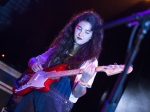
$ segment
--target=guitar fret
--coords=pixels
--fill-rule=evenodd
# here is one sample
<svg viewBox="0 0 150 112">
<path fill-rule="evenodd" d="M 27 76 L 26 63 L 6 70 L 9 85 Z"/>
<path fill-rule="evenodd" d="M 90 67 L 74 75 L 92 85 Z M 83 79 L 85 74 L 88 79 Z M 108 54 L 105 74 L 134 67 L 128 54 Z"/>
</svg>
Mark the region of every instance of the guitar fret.
<svg viewBox="0 0 150 112">
<path fill-rule="evenodd" d="M 59 77 L 63 76 L 67 76 L 70 75 L 68 76 L 80 73 L 80 71 L 78 70 L 68 70 L 66 71 L 62 71 L 58 72 L 60 71 L 56 72 L 55 76 L 59 76 Z"/>
<path fill-rule="evenodd" d="M 82 69 L 78 69 L 74 70 L 70 70 L 64 71 L 50 72 L 47 72 L 47 76 L 48 78 L 59 77 L 69 76 L 81 73 L 82 71 Z M 50 75 L 49 76 L 49 74 L 50 74 Z"/>
</svg>

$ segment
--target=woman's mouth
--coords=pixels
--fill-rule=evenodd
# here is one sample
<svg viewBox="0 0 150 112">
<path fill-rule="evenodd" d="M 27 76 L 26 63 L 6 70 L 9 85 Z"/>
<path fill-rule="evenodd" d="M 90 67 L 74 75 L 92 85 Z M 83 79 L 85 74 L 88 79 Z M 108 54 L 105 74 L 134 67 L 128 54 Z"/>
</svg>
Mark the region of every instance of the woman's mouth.
<svg viewBox="0 0 150 112">
<path fill-rule="evenodd" d="M 77 38 L 78 40 L 82 40 L 82 38 L 78 37 Z"/>
</svg>

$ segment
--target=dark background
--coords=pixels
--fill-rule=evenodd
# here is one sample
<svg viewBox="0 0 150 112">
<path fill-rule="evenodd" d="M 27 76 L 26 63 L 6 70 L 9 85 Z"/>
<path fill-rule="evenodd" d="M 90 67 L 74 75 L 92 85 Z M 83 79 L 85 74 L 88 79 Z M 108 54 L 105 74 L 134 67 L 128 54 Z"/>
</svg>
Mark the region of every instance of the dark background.
<svg viewBox="0 0 150 112">
<path fill-rule="evenodd" d="M 56 37 L 58 33 L 70 19 L 73 15 L 82 11 L 92 9 L 102 16 L 105 23 L 132 15 L 133 14 L 147 10 L 150 6 L 150 1 L 146 0 L 81 0 L 52 0 L 0 0 L 0 55 L 5 54 L 5 57 L 0 56 L 0 60 L 18 71 L 22 73 L 28 68 L 27 65 L 28 61 L 31 57 L 36 56 L 44 52 L 48 47 L 51 41 Z M 150 102 L 149 98 L 150 94 L 149 87 L 149 81 L 150 79 L 148 70 L 150 61 L 149 58 L 150 45 L 149 44 L 150 38 L 150 33 L 148 32 L 142 41 L 137 55 L 132 64 L 134 68 L 133 72 L 128 76 L 124 86 L 125 90 L 122 96 L 121 101 L 118 106 L 118 112 L 148 112 L 149 110 Z M 124 23 L 105 30 L 104 34 L 105 33 L 102 52 L 99 58 L 99 65 L 107 65 L 115 63 L 121 64 L 125 63 L 127 46 L 133 28 L 126 27 L 126 23 Z M 83 97 L 79 99 L 78 103 L 76 103 L 72 111 L 77 112 L 99 112 L 101 109 L 105 99 L 108 97 L 117 79 L 118 75 L 108 77 L 105 73 L 98 73 L 91 89 L 88 89 L 87 94 Z M 4 99 L 0 98 L 1 99 L 5 102 L 7 101 Z"/>
</svg>

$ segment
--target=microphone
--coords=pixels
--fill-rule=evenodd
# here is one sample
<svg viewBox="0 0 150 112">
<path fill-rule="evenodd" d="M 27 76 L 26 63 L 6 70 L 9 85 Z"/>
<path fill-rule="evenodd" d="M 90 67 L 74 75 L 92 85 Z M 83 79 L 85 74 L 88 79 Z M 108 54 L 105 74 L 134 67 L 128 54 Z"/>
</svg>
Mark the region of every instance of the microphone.
<svg viewBox="0 0 150 112">
<path fill-rule="evenodd" d="M 129 23 L 129 26 L 131 26 L 138 23 L 138 21 L 142 20 L 143 18 L 148 21 L 149 19 L 150 21 L 150 10 L 146 10 L 146 11 L 135 13 L 137 14 L 133 14 L 130 16 L 125 17 L 120 19 L 109 22 L 99 26 L 92 28 L 92 31 L 103 29 L 111 28 L 112 27 L 122 24 L 130 22 L 132 23 Z M 145 25 L 149 25 L 150 23 L 150 22 L 146 22 Z"/>
</svg>

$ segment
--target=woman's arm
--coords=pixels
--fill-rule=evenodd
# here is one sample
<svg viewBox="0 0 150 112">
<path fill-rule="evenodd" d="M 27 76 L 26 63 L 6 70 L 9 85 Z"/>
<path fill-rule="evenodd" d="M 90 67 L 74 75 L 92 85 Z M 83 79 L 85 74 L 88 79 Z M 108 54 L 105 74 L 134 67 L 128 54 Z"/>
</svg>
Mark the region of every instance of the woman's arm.
<svg viewBox="0 0 150 112">
<path fill-rule="evenodd" d="M 77 83 L 73 91 L 73 95 L 77 98 L 78 98 L 86 94 L 86 89 L 88 88 L 86 88 L 90 80 L 94 75 L 95 77 L 96 72 L 95 74 L 95 65 L 93 64 L 88 65 L 85 69 L 84 67 L 82 75 L 81 77 Z"/>
<path fill-rule="evenodd" d="M 38 57 L 34 57 L 29 60 L 28 64 L 29 68 L 30 68 L 35 72 L 40 71 L 38 70 L 43 70 L 43 69 L 42 65 L 46 62 L 48 57 L 54 48 L 55 47 L 51 48 L 42 54 L 37 56 Z"/>
</svg>

